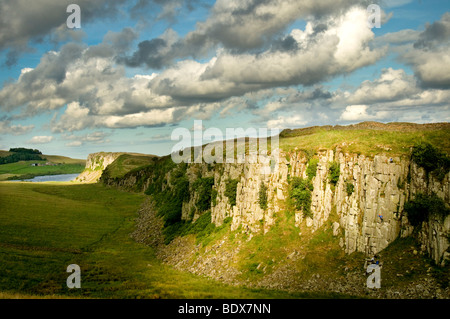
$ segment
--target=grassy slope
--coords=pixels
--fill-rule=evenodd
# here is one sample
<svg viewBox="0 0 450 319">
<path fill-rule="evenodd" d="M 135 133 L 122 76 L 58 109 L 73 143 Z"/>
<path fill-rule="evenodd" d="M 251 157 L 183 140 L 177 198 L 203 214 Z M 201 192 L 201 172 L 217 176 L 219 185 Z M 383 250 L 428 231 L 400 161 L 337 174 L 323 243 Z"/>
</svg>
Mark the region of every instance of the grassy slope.
<svg viewBox="0 0 450 319">
<path fill-rule="evenodd" d="M 0 262 L 2 275 L 0 279 L 0 290 L 5 298 L 30 298 L 42 296 L 55 296 L 119 298 L 278 298 L 296 297 L 287 293 L 231 287 L 187 273 L 178 272 L 167 266 L 161 264 L 156 258 L 153 250 L 132 240 L 129 235 L 133 229 L 137 210 L 144 195 L 127 193 L 95 184 L 76 185 L 54 184 L 2 183 L 0 187 Z M 80 265 L 82 289 L 69 290 L 65 284 L 68 275 L 65 271 L 67 266 L 73 263 Z"/>
<path fill-rule="evenodd" d="M 386 130 L 365 128 L 345 129 L 328 129 L 321 127 L 309 130 L 301 130 L 285 132 L 280 139 L 280 148 L 286 151 L 290 151 L 296 148 L 305 150 L 334 149 L 338 146 L 344 151 L 371 156 L 382 153 L 394 156 L 408 155 L 411 147 L 420 142 L 428 142 L 450 155 L 450 125 L 444 129 L 420 129 L 420 127 L 413 130 Z"/>
<path fill-rule="evenodd" d="M 119 178 L 124 176 L 128 172 L 134 169 L 148 165 L 153 163 L 158 157 L 153 155 L 137 154 L 132 153 L 128 153 L 120 156 L 112 163 L 108 165 L 104 172 L 106 174 L 111 178 Z"/>
</svg>

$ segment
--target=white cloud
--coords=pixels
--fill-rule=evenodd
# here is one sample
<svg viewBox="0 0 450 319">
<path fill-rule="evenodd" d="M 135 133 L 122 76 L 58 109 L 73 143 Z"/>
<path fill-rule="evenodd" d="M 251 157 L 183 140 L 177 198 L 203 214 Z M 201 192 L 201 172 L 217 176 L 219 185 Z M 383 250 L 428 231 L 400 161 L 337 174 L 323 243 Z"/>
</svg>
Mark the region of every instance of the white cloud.
<svg viewBox="0 0 450 319">
<path fill-rule="evenodd" d="M 69 147 L 78 147 L 84 144 L 80 141 L 73 141 L 65 144 L 65 145 Z"/>
<path fill-rule="evenodd" d="M 49 143 L 53 140 L 53 136 L 35 136 L 31 138 L 32 139 L 28 141 L 28 143 L 33 144 L 45 144 Z"/>
<path fill-rule="evenodd" d="M 1 134 L 22 135 L 27 133 L 34 129 L 34 125 L 30 125 L 24 126 L 19 124 L 17 125 L 12 125 L 10 121 L 8 120 L 3 120 L 5 121 L 0 121 L 0 134 Z"/>
<path fill-rule="evenodd" d="M 278 119 L 269 120 L 267 123 L 267 127 L 271 129 L 278 129 L 293 128 L 297 128 L 306 124 L 307 122 L 300 115 L 290 116 L 283 116 L 281 115 L 276 118 Z"/>
<path fill-rule="evenodd" d="M 375 120 L 379 120 L 387 118 L 389 114 L 389 112 L 385 111 L 379 111 L 373 114 L 370 114 L 367 112 L 369 108 L 367 105 L 351 105 L 346 107 L 344 111 L 341 115 L 339 119 L 339 120 L 346 121 L 358 121 Z"/>
<path fill-rule="evenodd" d="M 416 76 L 424 88 L 450 89 L 450 11 L 443 14 L 440 20 L 436 21 L 431 24 L 427 24 L 425 30 L 420 33 L 416 41 L 412 44 L 403 47 L 400 53 L 400 59 L 412 67 Z"/>
<path fill-rule="evenodd" d="M 233 96 L 241 96 L 248 92 L 253 92 L 264 89 L 294 85 L 309 85 L 323 81 L 333 76 L 349 73 L 358 68 L 374 63 L 386 52 L 384 48 L 372 50 L 368 44 L 373 40 L 374 34 L 367 24 L 368 15 L 366 9 L 356 7 L 339 17 L 330 17 L 326 22 L 326 30 L 318 33 L 313 31 L 319 25 L 323 25 L 324 21 L 312 21 L 307 26 L 305 31 L 297 30 L 291 32 L 296 35 L 297 44 L 304 48 L 290 51 L 279 51 L 267 50 L 257 55 L 248 53 L 242 54 L 234 54 L 224 50 L 218 50 L 217 55 L 206 63 L 201 63 L 194 61 L 183 61 L 161 73 L 151 81 L 150 87 L 155 93 L 171 96 L 177 99 L 219 100 Z"/>
<path fill-rule="evenodd" d="M 349 97 L 348 102 L 354 104 L 369 103 L 389 101 L 394 101 L 411 97 L 419 93 L 420 89 L 416 87 L 416 82 L 413 76 L 408 76 L 403 69 L 396 70 L 389 68 L 383 70 L 380 78 L 370 81 L 368 80 L 363 82 L 357 90 Z"/>
</svg>

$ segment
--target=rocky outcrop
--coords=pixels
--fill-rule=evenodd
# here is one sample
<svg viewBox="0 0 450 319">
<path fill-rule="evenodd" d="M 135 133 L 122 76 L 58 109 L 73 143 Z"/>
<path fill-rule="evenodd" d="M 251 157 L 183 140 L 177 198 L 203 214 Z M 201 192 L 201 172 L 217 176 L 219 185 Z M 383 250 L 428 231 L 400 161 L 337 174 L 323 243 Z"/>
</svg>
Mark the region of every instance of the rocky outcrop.
<svg viewBox="0 0 450 319">
<path fill-rule="evenodd" d="M 85 169 L 75 180 L 79 182 L 90 183 L 96 183 L 100 178 L 102 174 L 106 167 L 117 159 L 120 155 L 125 154 L 122 152 L 100 152 L 96 153 L 89 154 L 86 163 Z"/>
<path fill-rule="evenodd" d="M 321 150 L 315 156 L 318 160 L 316 171 L 311 180 L 313 187 L 311 195 L 311 215 L 307 217 L 300 211 L 295 211 L 295 225 L 299 226 L 304 223 L 313 233 L 328 221 L 332 222 L 334 235 L 339 237 L 341 246 L 346 253 L 361 252 L 372 256 L 384 249 L 397 238 L 411 235 L 413 228 L 409 223 L 404 210 L 405 203 L 419 192 L 430 194 L 434 191 L 447 205 L 450 201 L 450 173 L 446 174 L 442 180 L 435 178 L 433 174 L 427 174 L 407 157 L 390 157 L 383 155 L 369 156 L 345 153 L 338 148 L 334 150 Z M 308 159 L 303 151 L 280 152 L 277 163 L 261 162 L 247 155 L 244 163 L 210 164 L 188 164 L 185 172 L 191 186 L 189 200 L 182 203 L 182 220 L 195 221 L 203 212 L 197 210 L 196 203 L 199 195 L 193 184 L 198 178 L 214 177 L 213 189 L 214 198 L 211 202 L 211 221 L 219 227 L 227 217 L 232 217 L 231 230 L 240 229 L 251 236 L 260 231 L 267 233 L 277 220 L 277 215 L 287 209 L 289 177 L 307 178 Z M 430 255 L 437 264 L 443 264 L 448 258 L 450 223 L 449 217 L 444 220 L 431 216 L 429 220 L 423 223 L 418 237 L 422 244 L 422 250 Z M 156 177 L 150 168 L 128 174 L 114 183 L 118 186 L 128 189 L 135 189 L 138 184 L 141 191 L 145 191 Z M 227 183 L 231 180 L 237 180 L 237 185 L 235 205 L 231 205 L 226 193 Z M 336 184 L 331 184 L 329 178 L 329 169 L 332 162 L 338 163 L 340 174 Z M 262 183 L 266 187 L 267 207 L 261 207 L 259 199 L 259 194 Z M 171 171 L 164 172 L 167 183 L 162 187 L 171 187 L 170 181 Z M 94 153 L 88 162 L 91 168 L 102 167 L 91 164 L 97 161 Z"/>
<path fill-rule="evenodd" d="M 338 219 L 334 224 L 334 234 L 342 236 L 341 245 L 348 254 L 356 251 L 371 255 L 380 252 L 398 237 L 410 235 L 413 230 L 403 211 L 405 202 L 419 192 L 429 193 L 434 192 L 448 204 L 450 197 L 450 173 L 441 182 L 406 158 L 377 155 L 372 158 L 363 155 L 345 154 L 338 150 L 325 150 L 316 155 L 319 160 L 315 176 L 312 180 L 313 185 L 311 209 L 312 217 L 304 218 L 302 212 L 296 212 L 296 225 L 304 222 L 314 232 L 328 220 L 333 211 Z M 240 227 L 249 234 L 262 230 L 266 233 L 275 221 L 275 215 L 285 208 L 285 198 L 287 198 L 288 176 L 306 177 L 307 159 L 301 151 L 288 154 L 282 154 L 276 169 L 267 174 L 262 163 L 227 164 L 214 169 L 215 182 L 213 187 L 217 192 L 216 204 L 211 208 L 213 224 L 220 225 L 226 217 L 232 217 L 232 231 Z M 420 236 L 422 246 L 438 264 L 442 264 L 448 256 L 449 217 L 444 221 L 433 219 L 425 223 Z M 228 199 L 225 195 L 226 183 L 230 178 L 239 180 L 237 188 L 236 205 L 231 206 Z M 334 161 L 340 164 L 340 178 L 335 187 L 328 180 L 329 164 Z M 258 196 L 261 183 L 266 183 L 268 199 L 268 208 L 263 210 L 259 205 Z M 351 184 L 351 193 L 347 189 L 347 184 Z"/>
</svg>

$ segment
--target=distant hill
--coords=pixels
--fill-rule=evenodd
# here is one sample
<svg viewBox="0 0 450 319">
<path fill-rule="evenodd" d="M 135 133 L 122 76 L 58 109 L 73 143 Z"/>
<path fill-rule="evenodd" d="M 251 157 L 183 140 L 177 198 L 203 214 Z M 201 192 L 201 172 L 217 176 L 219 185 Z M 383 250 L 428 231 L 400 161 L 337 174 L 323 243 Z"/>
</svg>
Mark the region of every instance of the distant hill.
<svg viewBox="0 0 450 319">
<path fill-rule="evenodd" d="M 280 148 L 285 151 L 302 150 L 309 152 L 314 153 L 322 149 L 334 149 L 338 148 L 349 153 L 363 154 L 369 156 L 382 153 L 392 156 L 409 156 L 411 147 L 420 142 L 426 142 L 432 144 L 445 153 L 450 154 L 450 123 L 429 123 L 425 124 L 405 123 L 396 122 L 396 123 L 363 122 L 358 124 L 343 126 L 338 125 L 334 126 L 318 126 L 296 129 L 289 129 L 283 130 L 280 134 Z"/>
<path fill-rule="evenodd" d="M 24 155 L 19 152 L 11 152 L 12 148 L 10 151 L 0 150 L 0 159 L 4 159 L 8 158 L 14 160 L 10 163 L 0 164 L 0 181 L 7 180 L 26 179 L 30 179 L 36 176 L 80 173 L 83 171 L 86 161 L 82 159 L 75 159 L 68 157 L 56 155 L 37 154 L 36 152 L 32 154 L 24 154 L 29 155 L 36 156 L 36 158 L 25 160 L 20 160 L 16 161 L 17 158 L 13 158 L 13 156 L 21 158 L 17 154 Z"/>
</svg>

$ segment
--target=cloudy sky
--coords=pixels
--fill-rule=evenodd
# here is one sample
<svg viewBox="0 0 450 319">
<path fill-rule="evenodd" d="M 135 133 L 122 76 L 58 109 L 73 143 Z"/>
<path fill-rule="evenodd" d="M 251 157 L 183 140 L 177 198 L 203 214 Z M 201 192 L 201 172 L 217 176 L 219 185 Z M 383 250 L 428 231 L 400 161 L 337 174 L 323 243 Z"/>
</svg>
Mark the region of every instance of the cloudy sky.
<svg viewBox="0 0 450 319">
<path fill-rule="evenodd" d="M 384 122 L 403 121 L 420 123 L 431 122 L 448 122 L 450 118 L 450 2 L 439 0 L 387 0 L 375 1 L 347 0 L 96 0 L 0 0 L 0 149 L 23 146 L 41 149 L 44 153 L 86 158 L 89 153 L 100 151 L 126 151 L 162 155 L 168 154 L 178 141 L 171 141 L 171 133 L 178 127 L 193 129 L 195 120 L 202 120 L 203 128 L 217 127 L 224 132 L 226 128 L 295 128 L 316 125 L 344 125 L 370 120 Z M 66 11 L 68 4 L 77 3 L 81 10 L 81 28 L 68 29 L 67 20 L 71 13 Z M 366 10 L 370 4 L 378 4 L 381 9 L 381 28 L 373 27 L 372 11 Z"/>
</svg>

